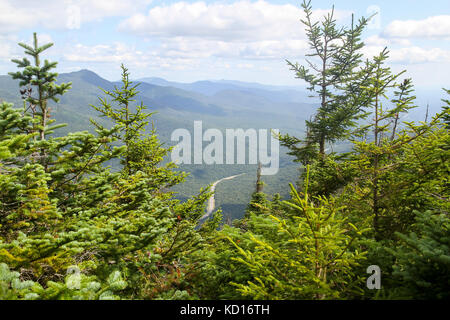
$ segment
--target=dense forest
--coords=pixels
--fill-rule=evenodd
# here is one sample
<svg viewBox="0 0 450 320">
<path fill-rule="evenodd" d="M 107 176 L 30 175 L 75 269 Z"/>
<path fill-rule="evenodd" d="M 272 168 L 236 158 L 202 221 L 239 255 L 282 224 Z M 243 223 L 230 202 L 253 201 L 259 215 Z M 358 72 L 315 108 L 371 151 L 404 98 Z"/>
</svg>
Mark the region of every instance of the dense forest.
<svg viewBox="0 0 450 320">
<path fill-rule="evenodd" d="M 6 101 L 0 102 L 0 299 L 298 299 L 448 299 L 450 294 L 449 138 L 450 111 L 449 90 L 443 89 L 442 109 L 439 113 L 424 115 L 423 121 L 403 122 L 401 117 L 416 107 L 413 80 L 390 70 L 388 48 L 371 59 L 365 59 L 360 51 L 364 46 L 361 36 L 370 19 L 362 18 L 344 27 L 338 26 L 332 12 L 319 21 L 313 21 L 311 3 L 305 0 L 302 5 L 306 18 L 302 22 L 309 40 L 310 52 L 305 65 L 286 61 L 296 77 L 305 81 L 311 94 L 319 101 L 314 115 L 298 127 L 306 125 L 307 133 L 302 138 L 282 132 L 277 137 L 294 160 L 283 195 L 266 193 L 264 178 L 257 169 L 250 202 L 239 219 L 224 219 L 219 208 L 206 221 L 202 220 L 211 191 L 207 184 L 199 188 L 192 197 L 177 198 L 175 191 L 189 177 L 168 160 L 171 148 L 160 142 L 157 128 L 152 126 L 152 106 L 137 100 L 139 85 L 131 81 L 128 69 L 123 64 L 121 85 L 105 89 L 97 104 L 89 106 L 98 116 L 85 131 L 65 132 L 63 123 L 56 122 L 53 111 L 60 98 L 71 90 L 71 83 L 57 82 L 56 63 L 41 59 L 52 43 L 40 45 L 35 34 L 33 46 L 19 42 L 27 57 L 13 60 L 19 69 L 9 75 L 19 81 L 23 106 L 14 106 Z M 329 152 L 327 145 L 343 142 L 350 147 L 344 152 Z M 381 283 L 370 285 L 368 278 L 374 268 L 381 273 Z"/>
</svg>

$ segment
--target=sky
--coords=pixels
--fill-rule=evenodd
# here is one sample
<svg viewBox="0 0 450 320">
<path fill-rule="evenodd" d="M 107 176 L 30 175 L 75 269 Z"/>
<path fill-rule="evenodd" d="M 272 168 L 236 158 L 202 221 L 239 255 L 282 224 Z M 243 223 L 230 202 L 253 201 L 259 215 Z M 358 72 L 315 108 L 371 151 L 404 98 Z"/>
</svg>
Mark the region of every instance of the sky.
<svg viewBox="0 0 450 320">
<path fill-rule="evenodd" d="M 303 85 L 287 65 L 286 60 L 303 64 L 309 49 L 301 19 L 304 15 L 300 5 L 302 0 L 227 0 L 221 1 L 100 0 L 0 0 L 0 75 L 15 70 L 16 66 L 9 60 L 23 56 L 23 51 L 18 42 L 31 43 L 33 32 L 38 32 L 39 43 L 55 42 L 54 46 L 48 50 L 43 58 L 58 62 L 58 72 L 70 72 L 88 68 L 109 80 L 118 80 L 120 76 L 120 64 L 124 63 L 134 79 L 145 77 L 161 77 L 169 81 L 190 82 L 201 80 L 237 80 L 276 85 Z M 412 77 L 416 86 L 424 88 L 448 88 L 450 83 L 450 0 L 369 0 L 313 0 L 314 19 L 319 19 L 335 5 L 335 14 L 338 24 L 347 25 L 353 13 L 356 18 L 377 13 L 362 36 L 365 42 L 364 54 L 369 59 L 387 46 L 390 51 L 389 64 L 396 73 L 407 69 L 405 76 Z"/>
</svg>

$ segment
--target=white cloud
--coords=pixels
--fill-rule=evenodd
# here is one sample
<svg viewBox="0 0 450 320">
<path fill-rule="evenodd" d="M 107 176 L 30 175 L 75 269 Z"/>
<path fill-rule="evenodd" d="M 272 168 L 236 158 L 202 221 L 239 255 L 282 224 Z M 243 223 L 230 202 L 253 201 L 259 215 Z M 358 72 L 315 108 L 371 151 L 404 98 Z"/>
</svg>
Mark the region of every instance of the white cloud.
<svg viewBox="0 0 450 320">
<path fill-rule="evenodd" d="M 2 48 L 0 51 L 0 60 L 3 61 L 8 61 L 11 59 L 12 55 L 13 49 L 11 45 L 7 43 L 8 44 L 2 44 Z"/>
<path fill-rule="evenodd" d="M 377 35 L 374 35 L 369 37 L 364 40 L 365 45 L 370 46 L 384 46 L 382 47 L 388 46 L 390 45 L 390 41 L 388 39 L 384 38 L 381 37 Z"/>
<path fill-rule="evenodd" d="M 142 52 L 137 51 L 123 43 L 117 42 L 113 44 L 103 44 L 92 46 L 87 46 L 80 43 L 69 49 L 64 55 L 65 60 L 75 62 L 85 62 L 114 63 L 129 62 L 133 61 L 137 62 L 143 56 Z"/>
<path fill-rule="evenodd" d="M 163 67 L 176 66 L 179 64 L 187 64 L 186 68 L 194 67 L 201 64 L 203 60 L 211 58 L 223 59 L 256 60 L 264 61 L 269 60 L 278 60 L 289 57 L 302 57 L 307 46 L 306 40 L 296 40 L 280 42 L 274 41 L 234 42 L 235 43 L 205 39 L 190 39 L 182 37 L 177 37 L 170 39 L 165 39 L 160 43 L 155 44 L 149 47 L 149 50 L 137 50 L 136 47 L 123 43 L 118 42 L 111 44 L 102 44 L 91 46 L 87 46 L 79 43 L 74 46 L 70 45 L 60 50 L 63 54 L 64 60 L 72 62 L 99 63 L 119 63 L 123 62 L 129 64 L 145 66 L 154 65 L 158 63 Z M 250 64 L 249 61 L 242 64 Z"/>
<path fill-rule="evenodd" d="M 127 16 L 141 10 L 152 1 L 150 0 L 83 0 L 75 1 L 65 0 L 61 1 L 49 0 L 43 0 L 39 1 L 31 0 L 0 0 L 0 33 L 8 33 L 18 31 L 25 28 L 29 28 L 39 26 L 55 29 L 64 29 L 77 28 L 76 24 L 80 24 L 93 21 L 98 21 L 106 17 L 119 16 Z"/>
<path fill-rule="evenodd" d="M 445 64 L 450 62 L 450 51 L 439 48 L 432 48 L 428 49 L 415 46 L 410 46 L 408 47 L 398 48 L 392 49 L 388 48 L 389 52 L 389 56 L 388 63 L 412 64 L 431 63 L 441 63 Z M 378 54 L 384 49 L 384 45 L 379 46 L 375 45 L 369 45 L 364 47 L 363 51 L 365 55 L 369 59 Z"/>
<path fill-rule="evenodd" d="M 223 58 L 262 59 L 283 59 L 283 57 L 302 56 L 307 46 L 306 40 L 292 40 L 278 41 L 274 40 L 258 41 L 237 41 L 231 42 L 216 40 L 195 38 L 175 37 L 177 38 L 164 39 L 161 46 L 155 49 L 157 55 L 169 57 L 201 58 L 218 57 Z"/>
<path fill-rule="evenodd" d="M 119 29 L 143 36 L 154 37 L 195 37 L 228 41 L 237 40 L 252 40 L 299 39 L 306 38 L 300 20 L 305 15 L 300 7 L 289 4 L 279 5 L 260 0 L 255 2 L 245 1 L 240 1 L 228 4 L 197 2 L 191 3 L 179 2 L 168 5 L 156 6 L 149 10 L 148 14 L 137 13 L 121 23 Z M 344 11 L 335 11 L 336 18 L 340 19 L 348 16 L 351 13 Z M 328 12 L 327 10 L 315 10 L 314 15 L 318 18 Z"/>
<path fill-rule="evenodd" d="M 252 2 L 245 0 L 226 4 L 197 2 L 192 3 L 178 2 L 167 5 L 159 5 L 148 10 L 146 15 L 140 13 L 151 0 L 126 1 L 122 0 L 74 1 L 61 1 L 43 0 L 38 3 L 32 0 L 23 0 L 20 7 L 13 4 L 13 0 L 0 0 L 0 26 L 8 25 L 8 33 L 30 27 L 41 26 L 48 28 L 77 28 L 77 18 L 70 16 L 80 11 L 79 24 L 114 16 L 129 16 L 120 25 L 119 29 L 143 36 L 150 40 L 147 51 L 140 44 L 138 51 L 134 45 L 119 42 L 88 45 L 82 42 L 75 45 L 68 42 L 65 46 L 61 44 L 52 51 L 67 62 L 106 65 L 110 63 L 117 64 L 123 62 L 131 66 L 154 66 L 175 69 L 189 69 L 198 67 L 204 59 L 223 59 L 225 68 L 230 67 L 230 59 L 247 60 L 238 62 L 243 66 L 252 64 L 251 60 L 277 60 L 302 58 L 308 46 L 303 26 L 300 20 L 304 15 L 301 7 L 289 4 L 272 4 L 262 0 Z M 339 20 L 349 17 L 350 11 L 335 11 L 335 17 Z M 321 19 L 329 10 L 315 9 L 313 19 Z M 40 44 L 52 39 L 46 35 L 40 35 Z"/>
<path fill-rule="evenodd" d="M 8 34 L 10 35 L 2 35 L 0 32 L 0 43 L 1 47 L 0 54 L 0 60 L 6 61 L 10 61 L 13 55 L 15 47 L 17 46 L 17 37 L 14 35 Z"/>
<path fill-rule="evenodd" d="M 237 67 L 241 69 L 250 69 L 254 68 L 254 65 L 253 64 L 245 63 L 240 63 L 242 64 L 238 64 Z"/>
<path fill-rule="evenodd" d="M 127 32 L 153 40 L 158 39 L 159 44 L 151 49 L 154 55 L 168 59 L 187 59 L 226 58 L 252 60 L 265 60 L 303 57 L 308 46 L 303 24 L 299 20 L 305 16 L 300 7 L 289 4 L 272 4 L 262 0 L 252 2 L 244 0 L 231 3 L 178 2 L 167 5 L 161 5 L 153 7 L 145 14 L 137 13 L 122 22 L 119 26 L 119 30 Z M 314 9 L 313 20 L 321 19 L 330 10 Z M 349 11 L 335 11 L 335 18 L 339 21 L 352 15 Z"/>
<path fill-rule="evenodd" d="M 415 46 L 413 47 L 409 47 L 398 49 L 392 50 L 390 55 L 392 62 L 402 62 L 410 64 L 422 63 L 426 63 L 430 62 L 435 63 L 450 63 L 450 51 L 439 48 L 435 48 L 427 49 Z"/>
<path fill-rule="evenodd" d="M 446 38 L 450 37 L 450 15 L 440 15 L 438 16 L 434 16 L 421 20 L 396 20 L 390 23 L 382 33 L 389 37 L 400 38 Z"/>
<path fill-rule="evenodd" d="M 116 42 L 113 44 L 103 44 L 92 46 L 88 46 L 81 44 L 77 44 L 74 46 L 65 48 L 63 56 L 63 60 L 70 62 L 80 62 L 90 64 L 94 63 L 107 65 L 112 64 L 117 65 L 123 63 L 130 67 L 136 67 L 141 68 L 154 67 L 176 69 L 186 69 L 198 67 L 199 62 L 186 56 L 168 56 L 161 55 L 156 51 L 143 52 L 135 49 L 135 47 L 120 42 Z"/>
</svg>

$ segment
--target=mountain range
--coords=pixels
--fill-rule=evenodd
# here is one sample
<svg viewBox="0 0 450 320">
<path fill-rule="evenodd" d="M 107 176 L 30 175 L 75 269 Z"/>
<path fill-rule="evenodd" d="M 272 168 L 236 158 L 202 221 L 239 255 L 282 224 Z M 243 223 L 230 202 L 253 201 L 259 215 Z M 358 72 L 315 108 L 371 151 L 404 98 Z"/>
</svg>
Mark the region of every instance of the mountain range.
<svg viewBox="0 0 450 320">
<path fill-rule="evenodd" d="M 134 80 L 139 83 L 136 104 L 141 102 L 147 106 L 149 112 L 157 112 L 151 117 L 162 142 L 168 145 L 176 144 L 169 139 L 175 129 L 184 128 L 192 132 L 194 121 L 202 120 L 203 129 L 216 128 L 223 131 L 228 128 L 278 129 L 282 132 L 300 136 L 304 134 L 304 123 L 314 112 L 318 104 L 311 98 L 303 87 L 273 86 L 237 81 L 225 80 L 213 81 L 209 80 L 190 83 L 174 82 L 153 77 Z M 246 173 L 232 180 L 219 184 L 216 189 L 216 205 L 222 208 L 225 215 L 234 218 L 242 215 L 253 191 L 256 177 L 256 165 L 183 165 L 179 168 L 190 173 L 185 183 L 174 188 L 181 200 L 197 192 L 200 188 L 224 177 Z M 108 81 L 90 70 L 81 70 L 75 72 L 58 74 L 58 82 L 72 82 L 72 89 L 62 97 L 59 104 L 53 105 L 52 116 L 59 122 L 67 123 L 68 127 L 61 129 L 60 134 L 75 131 L 94 130 L 89 121 L 90 117 L 101 123 L 108 124 L 106 120 L 98 117 L 97 113 L 90 105 L 99 105 L 98 97 L 105 97 L 102 89 L 111 91 L 122 84 L 118 81 Z M 283 196 L 288 196 L 288 182 L 295 183 L 298 176 L 298 165 L 292 162 L 292 158 L 286 155 L 286 150 L 281 149 L 280 160 L 280 169 L 277 175 L 264 177 L 266 185 L 265 191 L 270 194 L 279 193 Z M 430 104 L 430 116 L 440 110 L 442 93 L 436 90 L 418 90 L 417 95 L 420 106 L 406 116 L 404 120 L 424 120 L 426 104 Z M 18 82 L 7 75 L 0 75 L 0 99 L 21 106 Z M 338 151 L 340 146 L 336 145 L 333 151 Z"/>
<path fill-rule="evenodd" d="M 161 141 L 169 145 L 175 144 L 170 139 L 171 133 L 178 128 L 184 128 L 192 132 L 194 121 L 202 120 L 204 131 L 208 128 L 216 128 L 223 131 L 227 128 L 278 129 L 282 132 L 297 135 L 303 135 L 304 120 L 314 114 L 315 104 L 305 103 L 308 99 L 304 90 L 287 87 L 278 87 L 235 81 L 203 81 L 187 84 L 172 82 L 157 78 L 145 78 L 134 81 L 139 84 L 137 89 L 139 93 L 136 98 L 136 103 L 141 102 L 147 106 L 149 112 L 156 112 L 152 117 Z M 52 116 L 59 122 L 68 123 L 67 127 L 61 129 L 60 134 L 74 131 L 93 130 L 88 119 L 92 118 L 107 125 L 107 121 L 99 117 L 97 113 L 90 105 L 99 105 L 98 98 L 106 96 L 101 89 L 112 91 L 115 86 L 120 87 L 120 81 L 109 81 L 88 70 L 81 70 L 75 72 L 58 74 L 58 82 L 72 82 L 72 89 L 62 96 L 60 103 L 52 105 Z M 243 212 L 253 190 L 256 171 L 256 165 L 183 165 L 179 168 L 190 173 L 187 181 L 174 189 L 182 200 L 199 191 L 203 187 L 221 178 L 236 174 L 249 173 L 233 180 L 224 182 L 215 191 L 221 194 L 215 204 L 223 208 L 225 214 L 236 218 Z M 279 174 L 266 177 L 267 193 L 279 193 L 288 195 L 287 183 L 299 174 L 296 167 L 282 149 Z M 3 74 L 0 78 L 0 99 L 21 106 L 18 82 Z"/>
</svg>

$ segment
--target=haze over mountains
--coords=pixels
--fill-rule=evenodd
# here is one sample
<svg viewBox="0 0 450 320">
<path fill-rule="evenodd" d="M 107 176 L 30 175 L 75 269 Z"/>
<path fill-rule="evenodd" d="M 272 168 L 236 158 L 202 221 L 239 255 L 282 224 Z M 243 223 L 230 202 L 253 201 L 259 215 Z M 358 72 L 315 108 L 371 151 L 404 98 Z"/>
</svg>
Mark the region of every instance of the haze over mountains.
<svg viewBox="0 0 450 320">
<path fill-rule="evenodd" d="M 303 101 L 308 100 L 304 92 L 285 88 L 278 88 L 255 84 L 231 81 L 217 82 L 205 81 L 188 84 L 169 82 L 162 79 L 156 80 L 146 79 L 140 79 L 138 100 L 147 105 L 149 111 L 158 111 L 154 118 L 156 122 L 163 124 L 159 130 L 166 131 L 173 128 L 183 127 L 190 128 L 193 120 L 203 120 L 205 127 L 232 128 L 278 128 L 290 131 L 299 131 L 299 123 L 313 113 L 314 105 Z M 104 95 L 100 89 L 112 90 L 119 82 L 111 82 L 88 70 L 83 70 L 75 72 L 59 74 L 58 82 L 72 82 L 72 89 L 62 97 L 60 105 L 55 111 L 54 116 L 58 118 L 65 115 L 69 112 L 73 117 L 75 113 L 79 119 L 83 119 L 95 116 L 95 112 L 89 105 L 98 103 L 98 97 Z M 18 87 L 18 82 L 13 80 L 8 75 L 0 76 L 0 96 L 3 100 L 21 104 Z M 143 80 L 160 84 L 148 83 Z"/>
<path fill-rule="evenodd" d="M 216 128 L 223 131 L 227 128 L 260 129 L 279 129 L 284 133 L 288 132 L 297 135 L 303 135 L 304 120 L 314 113 L 315 108 L 314 104 L 302 102 L 309 100 L 303 90 L 297 90 L 287 87 L 275 87 L 235 81 L 203 81 L 190 84 L 184 84 L 166 81 L 162 79 L 147 78 L 139 80 L 137 102 L 142 101 L 148 108 L 149 112 L 156 112 L 152 117 L 160 139 L 165 143 L 173 145 L 177 142 L 170 141 L 171 134 L 175 129 L 182 128 L 192 131 L 194 121 L 202 120 L 203 129 Z M 88 119 L 92 118 L 101 122 L 106 120 L 100 118 L 90 104 L 98 105 L 98 97 L 105 96 L 101 89 L 113 90 L 115 85 L 120 86 L 120 82 L 111 82 L 88 70 L 83 70 L 75 72 L 58 74 L 58 82 L 72 82 L 72 89 L 63 96 L 59 104 L 53 106 L 52 115 L 58 122 L 68 123 L 67 127 L 60 129 L 62 133 L 87 130 L 94 130 Z M 243 213 L 252 191 L 256 172 L 256 165 L 182 165 L 181 169 L 190 172 L 187 182 L 176 188 L 180 198 L 188 197 L 201 188 L 221 178 L 235 174 L 250 173 L 231 181 L 224 182 L 216 191 L 221 194 L 216 203 L 217 206 L 228 206 L 228 215 L 237 217 L 238 212 Z M 282 153 L 280 161 L 281 168 L 278 174 L 266 179 L 268 193 L 285 192 L 280 188 L 297 177 L 297 166 L 291 162 L 286 155 Z M 12 80 L 10 76 L 4 74 L 0 79 L 0 99 L 20 106 L 22 103 L 20 98 L 18 81 Z"/>
<path fill-rule="evenodd" d="M 296 87 L 290 86 L 275 86 L 232 80 L 207 80 L 188 83 L 175 82 L 156 77 L 147 77 L 136 80 L 138 81 L 156 85 L 173 87 L 189 91 L 200 93 L 208 96 L 212 96 L 222 91 L 250 91 L 254 93 L 259 93 L 263 96 L 273 100 L 281 99 L 282 101 L 297 102 L 299 98 L 304 99 L 306 95 L 306 89 L 301 86 Z"/>
<path fill-rule="evenodd" d="M 138 89 L 140 93 L 136 99 L 147 105 L 149 111 L 159 111 L 154 117 L 157 123 L 161 123 L 162 127 L 158 128 L 160 135 L 172 128 L 185 127 L 190 129 L 193 120 L 203 120 L 205 127 L 230 128 L 278 128 L 283 131 L 297 134 L 303 132 L 304 120 L 314 113 L 314 99 L 309 98 L 308 93 L 302 86 L 296 87 L 271 86 L 230 80 L 212 81 L 200 81 L 192 83 L 171 82 L 160 78 L 143 78 L 135 81 L 140 83 Z M 60 106 L 56 107 L 54 114 L 56 118 L 64 117 L 69 113 L 73 121 L 75 113 L 80 121 L 96 116 L 94 110 L 88 105 L 98 103 L 98 97 L 104 94 L 99 88 L 111 91 L 118 82 L 111 82 L 88 70 L 81 71 L 59 74 L 58 82 L 72 82 L 72 89 L 62 97 Z M 433 91 L 417 89 L 417 103 L 421 105 L 420 109 L 416 110 L 416 114 L 424 115 L 426 103 L 430 103 L 430 115 L 440 110 L 443 93 L 438 89 Z M 13 81 L 9 75 L 0 75 L 0 99 L 21 105 L 21 101 L 19 93 L 18 81 Z M 79 120 L 74 123 L 69 122 L 69 127 L 77 124 Z"/>
<path fill-rule="evenodd" d="M 216 128 L 223 131 L 227 128 L 279 129 L 283 133 L 288 133 L 298 136 L 303 135 L 304 123 L 314 112 L 316 106 L 304 88 L 272 86 L 230 80 L 212 81 L 200 81 L 192 83 L 181 83 L 168 81 L 160 78 L 142 78 L 134 82 L 139 83 L 137 100 L 147 106 L 149 112 L 158 112 L 152 116 L 160 138 L 164 143 L 172 145 L 176 143 L 169 140 L 174 129 L 183 128 L 192 132 L 194 120 L 202 120 L 203 129 Z M 247 174 L 219 184 L 216 190 L 216 205 L 222 207 L 225 215 L 238 218 L 243 214 L 254 187 L 256 165 L 184 165 L 180 168 L 191 173 L 186 182 L 175 188 L 181 198 L 187 197 L 201 188 L 222 178 L 243 173 Z M 57 82 L 72 82 L 72 89 L 62 97 L 61 102 L 53 107 L 52 116 L 59 122 L 68 123 L 67 127 L 59 130 L 65 133 L 74 131 L 93 130 L 88 119 L 93 118 L 98 122 L 106 121 L 99 117 L 90 104 L 98 105 L 98 97 L 104 96 L 101 88 L 112 91 L 115 85 L 120 86 L 120 82 L 111 82 L 88 70 L 60 74 Z M 265 177 L 267 194 L 280 193 L 286 197 L 288 191 L 285 186 L 290 182 L 295 182 L 298 172 L 298 166 L 281 149 L 280 168 L 278 175 Z M 424 120 L 426 103 L 430 103 L 430 116 L 439 111 L 442 104 L 439 102 L 443 94 L 438 91 L 429 92 L 418 90 L 418 102 L 422 105 L 404 119 Z M 0 100 L 11 102 L 18 106 L 22 104 L 19 92 L 18 81 L 13 80 L 7 75 L 1 75 L 0 80 Z"/>
</svg>

